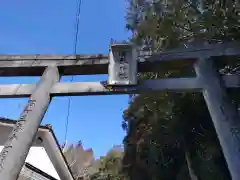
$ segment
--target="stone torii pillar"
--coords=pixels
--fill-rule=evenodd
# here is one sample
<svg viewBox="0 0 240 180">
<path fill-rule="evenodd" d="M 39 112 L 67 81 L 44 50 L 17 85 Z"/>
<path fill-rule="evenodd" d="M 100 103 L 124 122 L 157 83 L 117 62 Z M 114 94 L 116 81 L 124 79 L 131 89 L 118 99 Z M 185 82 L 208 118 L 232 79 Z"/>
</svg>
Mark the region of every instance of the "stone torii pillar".
<svg viewBox="0 0 240 180">
<path fill-rule="evenodd" d="M 42 120 L 50 102 L 51 101 L 50 92 L 52 86 L 59 81 L 59 73 L 57 67 L 51 66 L 46 69 L 41 78 L 30 98 L 24 110 L 20 116 L 13 129 L 6 143 L 5 144 L 3 149 L 0 154 L 0 180 L 15 180 L 17 179 L 22 168 L 24 164 L 30 148 L 34 140 L 40 124 Z"/>
<path fill-rule="evenodd" d="M 240 180 L 240 120 L 238 112 L 236 106 L 235 108 L 228 96 L 225 88 L 219 74 L 214 67 L 212 59 L 199 59 L 195 65 L 195 69 L 197 76 L 202 83 L 204 87 L 203 88 L 203 94 L 215 127 L 217 135 L 221 145 L 225 159 L 229 169 L 230 175 L 231 173 L 232 180 Z"/>
</svg>

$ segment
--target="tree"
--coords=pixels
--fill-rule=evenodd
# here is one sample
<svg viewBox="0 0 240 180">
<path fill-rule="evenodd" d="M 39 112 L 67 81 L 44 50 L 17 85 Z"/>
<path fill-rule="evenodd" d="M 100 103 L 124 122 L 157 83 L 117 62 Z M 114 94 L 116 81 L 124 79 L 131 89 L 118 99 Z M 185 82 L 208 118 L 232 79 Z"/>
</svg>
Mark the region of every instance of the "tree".
<svg viewBox="0 0 240 180">
<path fill-rule="evenodd" d="M 125 171 L 129 173 L 130 179 L 190 179 L 229 179 L 228 171 L 208 111 L 201 94 L 195 93 L 153 93 L 149 94 L 142 94 L 132 99 L 127 109 L 124 113 L 124 119 L 123 126 L 127 132 L 125 139 L 125 155 L 123 161 Z M 152 52 L 157 52 L 171 48 L 185 46 L 183 47 L 195 46 L 196 44 L 225 42 L 228 41 L 239 40 L 240 24 L 237 9 L 237 1 L 200 1 L 171 0 L 165 1 L 129 0 L 129 7 L 127 11 L 127 28 L 133 32 L 133 36 L 132 40 L 145 50 Z M 184 72 L 180 71 L 166 71 L 155 73 L 149 73 L 141 74 L 141 78 L 160 78 L 186 76 L 190 76 L 194 74 L 193 70 Z M 232 70 L 238 65 L 234 64 L 227 64 L 233 68 L 226 68 L 226 64 L 224 64 L 224 70 L 228 69 Z"/>
<path fill-rule="evenodd" d="M 128 180 L 128 178 L 122 171 L 122 162 L 123 152 L 112 150 L 113 151 L 109 151 L 105 157 L 101 157 L 98 161 L 97 160 L 93 166 L 98 169 L 98 172 L 91 174 L 90 177 L 91 180 Z"/>
</svg>

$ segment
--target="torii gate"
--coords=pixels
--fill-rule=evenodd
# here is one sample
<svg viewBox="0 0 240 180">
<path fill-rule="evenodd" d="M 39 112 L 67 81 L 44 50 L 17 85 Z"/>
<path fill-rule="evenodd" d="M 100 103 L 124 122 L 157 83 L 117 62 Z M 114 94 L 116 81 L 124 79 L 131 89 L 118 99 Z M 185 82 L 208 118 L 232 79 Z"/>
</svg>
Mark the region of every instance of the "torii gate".
<svg viewBox="0 0 240 180">
<path fill-rule="evenodd" d="M 233 180 L 240 180 L 240 174 L 239 170 L 240 164 L 240 119 L 237 110 L 232 104 L 226 93 L 225 87 L 236 88 L 240 88 L 240 75 L 227 75 L 220 77 L 213 64 L 212 57 L 240 57 L 240 43 L 231 43 L 227 44 L 210 45 L 193 49 L 178 49 L 153 55 L 148 58 L 138 59 L 138 72 L 153 72 L 160 71 L 161 67 L 176 68 L 194 67 L 197 76 L 186 78 L 173 78 L 158 80 L 148 80 L 137 83 L 134 69 L 134 64 L 123 68 L 123 71 L 127 69 L 129 77 L 125 77 L 124 81 L 116 77 L 116 72 L 121 70 L 118 65 L 112 65 L 111 58 L 116 58 L 115 54 L 121 52 L 121 45 L 111 49 L 109 56 L 99 55 L 65 55 L 0 55 L 0 76 L 42 76 L 40 80 L 36 85 L 24 84 L 0 85 L 0 98 L 23 97 L 30 97 L 29 101 L 4 147 L 0 155 L 0 180 L 16 180 L 20 172 L 39 126 L 53 96 L 73 96 L 123 94 L 139 93 L 149 91 L 172 91 L 183 90 L 202 91 L 211 116 L 227 163 L 231 176 Z M 60 75 L 105 74 L 109 72 L 110 78 L 110 82 L 120 85 L 114 88 L 108 88 L 100 82 L 90 82 L 84 83 L 80 82 L 68 83 L 59 83 Z M 135 55 L 127 58 L 134 62 Z M 64 179 L 68 180 L 71 178 L 66 175 Z"/>
</svg>

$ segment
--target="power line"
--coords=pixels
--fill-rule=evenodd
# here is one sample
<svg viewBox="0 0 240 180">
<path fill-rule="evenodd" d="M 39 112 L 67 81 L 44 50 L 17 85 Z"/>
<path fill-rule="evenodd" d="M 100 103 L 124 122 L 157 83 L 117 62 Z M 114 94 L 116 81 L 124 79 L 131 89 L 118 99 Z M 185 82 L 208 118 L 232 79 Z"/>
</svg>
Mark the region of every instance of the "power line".
<svg viewBox="0 0 240 180">
<path fill-rule="evenodd" d="M 76 58 L 77 54 L 77 50 L 78 38 L 79 30 L 79 26 L 81 11 L 82 4 L 82 0 L 78 0 L 76 16 L 75 32 L 74 36 L 73 47 L 73 52 Z M 67 114 L 65 128 L 65 135 L 64 140 L 65 140 L 64 144 L 66 142 L 68 130 L 69 119 L 71 106 L 71 96 L 69 96 L 68 99 L 68 103 Z M 75 76 L 71 76 L 70 82 L 72 82 L 74 77 Z"/>
<path fill-rule="evenodd" d="M 77 47 L 78 39 L 79 25 L 81 12 L 82 0 L 78 0 L 78 7 L 77 5 L 78 9 L 77 7 L 76 17 L 76 21 L 75 28 L 76 28 L 74 42 L 73 49 L 74 47 L 74 53 L 76 56 L 77 52 Z"/>
</svg>

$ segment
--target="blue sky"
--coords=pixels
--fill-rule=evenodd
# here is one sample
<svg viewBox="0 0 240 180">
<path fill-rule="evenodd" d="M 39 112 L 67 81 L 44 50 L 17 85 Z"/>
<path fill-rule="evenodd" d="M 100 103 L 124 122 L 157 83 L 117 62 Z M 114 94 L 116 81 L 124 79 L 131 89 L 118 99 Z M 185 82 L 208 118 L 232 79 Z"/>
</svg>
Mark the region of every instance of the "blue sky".
<svg viewBox="0 0 240 180">
<path fill-rule="evenodd" d="M 1 3 L 0 19 L 1 23 L 0 34 L 0 54 L 69 54 L 73 53 L 73 42 L 75 29 L 74 29 L 77 0 L 42 0 L 40 1 L 26 0 L 17 1 L 13 0 L 2 0 Z M 121 128 L 122 112 L 127 106 L 128 98 L 127 94 L 117 96 L 95 96 L 73 97 L 71 103 L 71 108 L 69 122 L 69 129 L 67 139 L 69 143 L 75 143 L 82 139 L 85 148 L 93 148 L 96 157 L 103 155 L 113 146 L 121 143 L 124 133 Z M 93 53 L 108 53 L 110 38 L 118 40 L 124 40 L 128 38 L 129 34 L 125 28 L 125 17 L 126 0 L 82 0 L 82 10 L 80 19 L 79 40 L 77 50 L 78 53 L 86 54 Z M 68 97 L 58 97 L 53 99 L 48 111 L 43 120 L 42 124 L 52 124 L 57 137 L 60 143 L 64 143 L 65 128 Z M 0 99 L 0 116 L 14 119 L 18 118 L 28 99 Z M 23 83 L 36 83 L 40 77 L 0 78 L 0 84 Z M 98 81 L 107 79 L 107 75 L 97 75 L 93 76 L 75 76 L 73 81 Z M 63 77 L 62 81 L 69 81 L 71 77 Z"/>
</svg>

